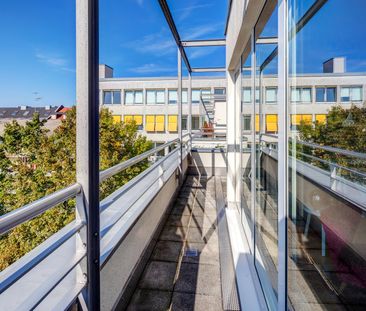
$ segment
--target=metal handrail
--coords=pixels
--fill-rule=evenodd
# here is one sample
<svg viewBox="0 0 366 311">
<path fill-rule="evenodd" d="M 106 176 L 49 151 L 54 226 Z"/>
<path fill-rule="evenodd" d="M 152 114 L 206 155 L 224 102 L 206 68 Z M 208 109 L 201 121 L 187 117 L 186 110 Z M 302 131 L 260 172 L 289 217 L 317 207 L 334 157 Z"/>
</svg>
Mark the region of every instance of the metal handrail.
<svg viewBox="0 0 366 311">
<path fill-rule="evenodd" d="M 100 173 L 100 182 L 102 182 L 108 178 L 113 176 L 130 167 L 138 163 L 152 155 L 172 145 L 172 144 L 179 143 L 179 138 L 173 140 L 155 148 L 147 151 L 130 159 L 116 165 L 101 172 Z"/>
<path fill-rule="evenodd" d="M 41 214 L 60 203 L 61 203 L 77 195 L 81 192 L 81 186 L 78 182 L 68 187 L 55 192 L 42 198 L 1 216 L 0 217 L 0 236 L 19 225 L 28 221 Z M 180 143 L 178 138 L 164 144 L 116 165 L 101 172 L 100 173 L 100 182 L 101 182 L 140 162 L 150 156 L 176 143 Z"/>
<path fill-rule="evenodd" d="M 55 192 L 42 198 L 1 216 L 0 219 L 0 235 L 5 233 L 17 226 L 41 214 L 51 208 L 64 201 L 77 195 L 81 190 L 81 184 L 76 183 L 68 187 Z"/>
<path fill-rule="evenodd" d="M 364 159 L 366 160 L 366 153 L 357 152 L 344 149 L 336 148 L 337 147 L 326 146 L 308 142 L 302 141 L 295 139 L 296 144 L 297 144 L 320 149 L 331 152 L 336 153 L 343 155 L 357 158 Z M 274 138 L 278 138 L 278 136 L 273 134 L 263 134 L 265 133 L 259 135 L 262 136 L 260 137 L 265 136 Z M 290 140 L 294 140 L 293 138 L 289 138 Z"/>
</svg>

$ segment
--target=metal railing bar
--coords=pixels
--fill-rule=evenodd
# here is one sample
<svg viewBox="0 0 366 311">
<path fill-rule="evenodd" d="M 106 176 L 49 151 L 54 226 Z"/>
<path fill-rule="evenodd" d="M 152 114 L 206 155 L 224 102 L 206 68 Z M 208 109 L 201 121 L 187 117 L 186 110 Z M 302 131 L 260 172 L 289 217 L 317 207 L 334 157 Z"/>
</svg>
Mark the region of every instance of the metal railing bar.
<svg viewBox="0 0 366 311">
<path fill-rule="evenodd" d="M 366 153 L 357 152 L 344 149 L 336 148 L 337 147 L 326 146 L 308 142 L 297 140 L 295 140 L 296 145 L 297 144 L 320 149 L 327 151 L 344 155 L 357 158 L 366 159 Z M 269 137 L 278 138 L 278 136 L 277 135 L 269 134 L 261 134 L 261 136 L 265 136 Z M 290 138 L 289 138 L 291 142 L 294 139 Z"/>
<path fill-rule="evenodd" d="M 297 152 L 297 154 L 299 154 L 303 156 L 311 159 L 317 161 L 324 163 L 330 166 L 334 166 L 334 167 L 348 171 L 352 173 L 354 173 L 363 177 L 366 177 L 366 174 L 362 172 L 354 170 L 355 169 L 348 168 L 333 162 L 329 161 L 316 157 L 301 152 Z M 293 154 L 292 156 L 294 157 Z M 309 164 L 311 164 L 310 162 Z"/>
<path fill-rule="evenodd" d="M 58 204 L 63 202 L 71 198 L 76 196 L 81 190 L 81 184 L 76 183 L 66 188 L 62 189 L 44 197 L 6 214 L 2 215 L 0 218 L 0 235 L 5 233 L 17 226 L 39 215 Z"/>
<path fill-rule="evenodd" d="M 353 157 L 364 159 L 366 159 L 366 153 L 363 153 L 352 151 L 347 150 L 334 147 L 318 145 L 318 144 L 311 143 L 297 140 L 296 143 L 299 144 L 310 147 L 315 148 L 321 149 L 323 150 L 348 156 Z"/>
<path fill-rule="evenodd" d="M 157 168 L 165 161 L 168 159 L 166 158 L 162 158 L 147 170 L 144 171 L 145 174 L 140 174 L 133 179 L 131 184 L 129 185 L 126 184 L 126 189 L 122 190 L 124 191 L 119 194 L 119 196 L 125 195 L 124 194 L 133 187 L 142 179 L 152 172 Z M 113 227 L 113 225 L 117 223 L 124 215 L 124 214 L 128 212 L 131 207 L 132 206 L 136 203 L 139 198 L 139 196 L 137 199 L 132 202 L 129 208 L 120 215 L 119 214 L 118 219 L 114 219 L 112 223 L 107 226 L 103 228 L 101 228 L 101 232 L 100 233 L 101 239 L 109 230 L 109 228 Z M 150 184 L 156 183 L 155 182 L 163 176 L 166 170 L 162 170 L 164 171 Z M 150 188 L 146 188 L 140 196 L 141 196 Z M 105 210 L 108 206 L 102 209 Z M 174 151 L 173 152 L 168 155 L 172 155 Z M 177 152 L 178 150 L 177 148 L 175 151 Z"/>
<path fill-rule="evenodd" d="M 79 256 L 79 257 L 75 259 L 75 260 L 72 264 L 60 278 L 58 278 L 56 282 L 42 295 L 36 303 L 31 309 L 32 310 L 34 310 L 38 305 L 42 303 L 42 302 L 52 291 L 57 285 L 59 285 L 72 270 L 86 257 L 86 248 Z M 85 284 L 86 286 L 86 281 Z"/>
<path fill-rule="evenodd" d="M 162 150 L 163 150 L 173 144 L 178 143 L 179 143 L 179 138 L 176 139 L 155 148 L 147 151 L 130 159 L 116 165 L 101 172 L 100 173 L 100 182 L 102 182 L 107 179 L 138 163 L 150 156 Z"/>
<path fill-rule="evenodd" d="M 157 161 L 151 166 L 149 167 L 144 171 L 139 174 L 122 186 L 124 188 L 122 192 L 117 195 L 121 196 L 122 195 L 135 185 L 138 182 L 149 174 L 158 166 L 165 160 L 175 153 L 180 149 L 174 149 L 167 155 Z M 107 207 L 108 208 L 107 204 L 104 204 L 100 206 L 100 212 L 104 211 Z"/>
<path fill-rule="evenodd" d="M 23 266 L 15 271 L 15 272 L 6 277 L 0 284 L 0 294 L 2 293 L 28 272 L 52 253 L 79 231 L 86 225 L 85 221 L 81 222 L 75 222 L 74 226 L 73 226 L 65 233 L 58 239 L 32 259 Z"/>
</svg>

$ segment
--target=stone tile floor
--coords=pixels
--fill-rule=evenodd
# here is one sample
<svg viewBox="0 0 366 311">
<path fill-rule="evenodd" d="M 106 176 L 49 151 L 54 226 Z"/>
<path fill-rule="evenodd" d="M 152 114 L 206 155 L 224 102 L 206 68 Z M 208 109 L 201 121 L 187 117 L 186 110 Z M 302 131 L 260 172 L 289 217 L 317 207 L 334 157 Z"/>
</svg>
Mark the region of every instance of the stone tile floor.
<svg viewBox="0 0 366 311">
<path fill-rule="evenodd" d="M 140 279 L 137 287 L 128 307 L 128 310 L 150 311 L 157 310 L 187 310 L 222 311 L 222 303 L 219 258 L 219 251 L 216 218 L 215 182 L 214 178 L 208 179 L 188 176 L 173 207 L 147 265 Z"/>
</svg>

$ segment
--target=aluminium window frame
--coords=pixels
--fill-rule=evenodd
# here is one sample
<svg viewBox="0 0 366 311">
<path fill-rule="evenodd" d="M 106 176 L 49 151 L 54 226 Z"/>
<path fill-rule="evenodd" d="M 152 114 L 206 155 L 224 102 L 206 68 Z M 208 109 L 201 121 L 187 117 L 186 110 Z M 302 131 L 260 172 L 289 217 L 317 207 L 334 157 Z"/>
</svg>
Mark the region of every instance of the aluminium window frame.
<svg viewBox="0 0 366 311">
<path fill-rule="evenodd" d="M 122 103 L 122 90 L 120 89 L 103 89 L 102 92 L 103 105 L 109 105 L 107 106 L 116 105 L 121 105 Z M 111 103 L 105 103 L 105 93 L 107 93 L 110 92 L 111 94 Z M 115 98 L 114 94 L 117 93 L 119 93 L 120 98 L 119 103 L 115 103 Z"/>
<path fill-rule="evenodd" d="M 328 86 L 317 85 L 314 87 L 315 91 L 314 93 L 315 99 L 315 103 L 318 104 L 334 104 L 337 102 L 337 98 L 338 94 L 337 86 L 327 85 Z M 335 97 L 334 95 L 335 101 L 328 101 L 327 90 L 328 89 L 334 89 L 335 91 Z M 325 91 L 323 95 L 324 95 L 324 101 L 318 101 L 317 98 L 317 90 L 320 89 L 324 89 Z"/>
<path fill-rule="evenodd" d="M 354 102 L 358 103 L 362 103 L 364 99 L 363 92 L 363 85 L 341 85 L 340 87 L 339 98 L 341 103 L 344 104 L 350 104 Z M 351 97 L 352 93 L 351 90 L 357 88 L 361 89 L 361 99 L 359 100 L 353 100 Z M 342 100 L 342 89 L 345 89 L 348 88 L 350 92 L 350 99 L 351 100 L 347 101 Z"/>
<path fill-rule="evenodd" d="M 142 89 L 125 89 L 124 91 L 124 95 L 123 97 L 124 101 L 124 105 L 130 106 L 135 105 L 140 105 L 138 106 L 144 105 L 144 101 L 145 97 L 144 94 L 144 90 Z M 127 93 L 133 93 L 133 103 L 127 103 L 126 100 Z M 136 93 L 140 93 L 141 91 L 142 101 L 141 103 L 136 103 Z"/>
</svg>

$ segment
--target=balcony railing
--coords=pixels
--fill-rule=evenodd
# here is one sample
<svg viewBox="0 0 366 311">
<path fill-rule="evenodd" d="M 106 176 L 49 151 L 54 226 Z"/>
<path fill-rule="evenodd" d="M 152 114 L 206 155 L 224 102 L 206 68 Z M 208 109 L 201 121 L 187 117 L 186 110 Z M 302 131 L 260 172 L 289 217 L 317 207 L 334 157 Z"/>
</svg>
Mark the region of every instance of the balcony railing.
<svg viewBox="0 0 366 311">
<path fill-rule="evenodd" d="M 76 198 L 78 212 L 75 220 L 53 235 L 6 269 L 0 273 L 0 304 L 4 310 L 57 309 L 66 309 L 74 302 L 85 287 L 87 283 L 85 264 L 88 259 L 86 250 L 87 246 L 83 242 L 87 229 L 87 218 L 81 184 L 76 183 L 66 188 L 58 191 L 0 217 L 0 234 L 5 234 L 19 225 L 26 222 L 69 199 Z M 182 143 L 178 138 L 101 172 L 99 177 L 101 182 L 154 155 L 164 150 L 166 155 L 151 165 L 144 171 L 102 201 L 100 205 L 100 268 L 104 267 L 113 254 L 116 248 L 123 240 L 154 197 L 158 193 L 165 183 L 177 170 L 182 172 L 182 161 L 187 155 L 191 148 L 190 135 L 186 134 L 182 139 Z"/>
</svg>

